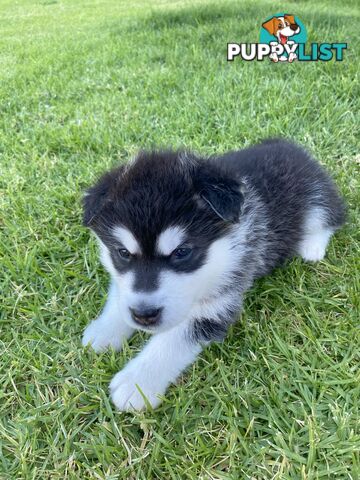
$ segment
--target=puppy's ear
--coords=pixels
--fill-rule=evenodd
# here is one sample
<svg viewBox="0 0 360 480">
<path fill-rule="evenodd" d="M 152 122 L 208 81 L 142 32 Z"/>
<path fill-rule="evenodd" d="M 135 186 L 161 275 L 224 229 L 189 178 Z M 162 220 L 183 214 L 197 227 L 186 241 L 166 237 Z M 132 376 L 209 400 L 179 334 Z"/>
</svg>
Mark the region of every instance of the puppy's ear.
<svg viewBox="0 0 360 480">
<path fill-rule="evenodd" d="M 195 188 L 197 192 L 197 198 L 199 204 L 211 209 L 214 213 L 224 221 L 234 223 L 238 222 L 241 212 L 244 199 L 242 190 L 244 186 L 240 183 L 211 168 L 204 165 L 198 172 L 195 184 Z"/>
<path fill-rule="evenodd" d="M 286 14 L 285 13 L 284 18 L 289 21 L 290 24 L 296 24 L 295 20 L 294 15 L 290 15 Z"/>
<path fill-rule="evenodd" d="M 90 227 L 99 215 L 105 206 L 112 202 L 116 188 L 124 170 L 124 166 L 122 166 L 103 175 L 97 183 L 86 191 L 83 198 L 83 224 L 88 227 Z"/>
<path fill-rule="evenodd" d="M 262 27 L 266 29 L 271 35 L 275 35 L 274 34 L 276 30 L 276 17 L 272 17 L 272 18 L 262 24 Z"/>
</svg>

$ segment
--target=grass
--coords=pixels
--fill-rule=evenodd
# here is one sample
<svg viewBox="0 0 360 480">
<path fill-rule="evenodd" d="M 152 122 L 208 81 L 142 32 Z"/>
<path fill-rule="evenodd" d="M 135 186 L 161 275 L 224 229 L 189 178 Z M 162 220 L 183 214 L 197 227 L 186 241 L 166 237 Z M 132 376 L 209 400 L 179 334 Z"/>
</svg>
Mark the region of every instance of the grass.
<svg viewBox="0 0 360 480">
<path fill-rule="evenodd" d="M 1 227 L 0 248 L 2 272 L 0 280 L 1 310 L 0 479 L 49 479 L 291 479 L 358 479 L 360 474 L 359 389 L 359 110 L 359 14 L 356 1 L 287 2 L 275 8 L 271 0 L 252 2 L 168 1 L 82 0 L 2 0 L 0 7 L 0 91 Z M 311 266 L 297 259 L 258 282 L 247 298 L 244 314 L 223 343 L 211 346 L 169 392 L 159 410 L 136 414 L 118 414 L 108 400 L 107 387 L 112 376 L 141 346 L 145 338 L 139 333 L 120 355 L 110 352 L 98 356 L 79 345 L 84 326 L 97 315 L 105 297 L 107 279 L 98 262 L 95 244 L 81 224 L 81 197 L 83 189 L 108 167 L 127 160 L 137 149 L 155 146 L 184 146 L 206 154 L 238 148 L 272 135 L 291 137 L 311 149 L 333 174 L 348 204 L 348 223 L 331 242 L 326 260 Z M 349 42 L 344 62 L 305 62 L 289 65 L 225 60 L 227 42 L 257 41 L 262 20 L 282 8 L 299 16 L 307 28 L 310 42 Z"/>
</svg>

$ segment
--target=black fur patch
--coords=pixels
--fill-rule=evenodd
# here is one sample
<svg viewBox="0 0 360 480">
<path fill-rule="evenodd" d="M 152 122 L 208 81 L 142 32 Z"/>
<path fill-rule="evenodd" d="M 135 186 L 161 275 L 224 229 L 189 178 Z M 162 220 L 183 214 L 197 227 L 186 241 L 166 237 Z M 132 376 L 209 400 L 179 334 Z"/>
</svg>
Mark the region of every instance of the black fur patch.
<svg viewBox="0 0 360 480">
<path fill-rule="evenodd" d="M 210 341 L 220 341 L 224 339 L 226 335 L 229 323 L 205 318 L 196 320 L 193 324 L 189 335 L 190 341 L 197 343 L 203 341 L 207 342 Z"/>
</svg>

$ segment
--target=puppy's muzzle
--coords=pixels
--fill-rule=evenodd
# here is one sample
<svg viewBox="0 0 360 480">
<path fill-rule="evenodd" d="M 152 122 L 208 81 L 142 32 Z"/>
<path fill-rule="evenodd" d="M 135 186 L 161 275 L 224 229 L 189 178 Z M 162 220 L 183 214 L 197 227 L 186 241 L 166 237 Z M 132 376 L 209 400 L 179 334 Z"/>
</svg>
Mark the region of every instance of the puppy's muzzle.
<svg viewBox="0 0 360 480">
<path fill-rule="evenodd" d="M 137 308 L 130 308 L 131 316 L 134 321 L 140 325 L 145 326 L 152 326 L 158 324 L 160 320 L 162 308 L 143 307 Z"/>
</svg>

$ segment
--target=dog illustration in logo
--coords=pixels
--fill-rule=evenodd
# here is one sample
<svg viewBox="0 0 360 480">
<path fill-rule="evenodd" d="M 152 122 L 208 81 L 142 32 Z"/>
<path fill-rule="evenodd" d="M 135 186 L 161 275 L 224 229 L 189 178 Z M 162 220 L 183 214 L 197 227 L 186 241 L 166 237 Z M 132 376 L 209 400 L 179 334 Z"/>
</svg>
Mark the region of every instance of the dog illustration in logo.
<svg viewBox="0 0 360 480">
<path fill-rule="evenodd" d="M 291 40 L 288 39 L 300 32 L 300 26 L 297 24 L 293 15 L 284 14 L 283 16 L 273 17 L 267 21 L 262 24 L 263 29 L 264 28 L 272 35 L 277 38 L 277 42 L 270 42 L 270 45 L 284 45 L 286 44 L 291 45 L 295 43 Z M 294 52 L 289 53 L 289 56 L 282 55 L 279 57 L 277 53 L 273 52 L 270 57 L 274 62 L 283 61 L 289 61 L 290 63 L 298 57 Z"/>
</svg>

